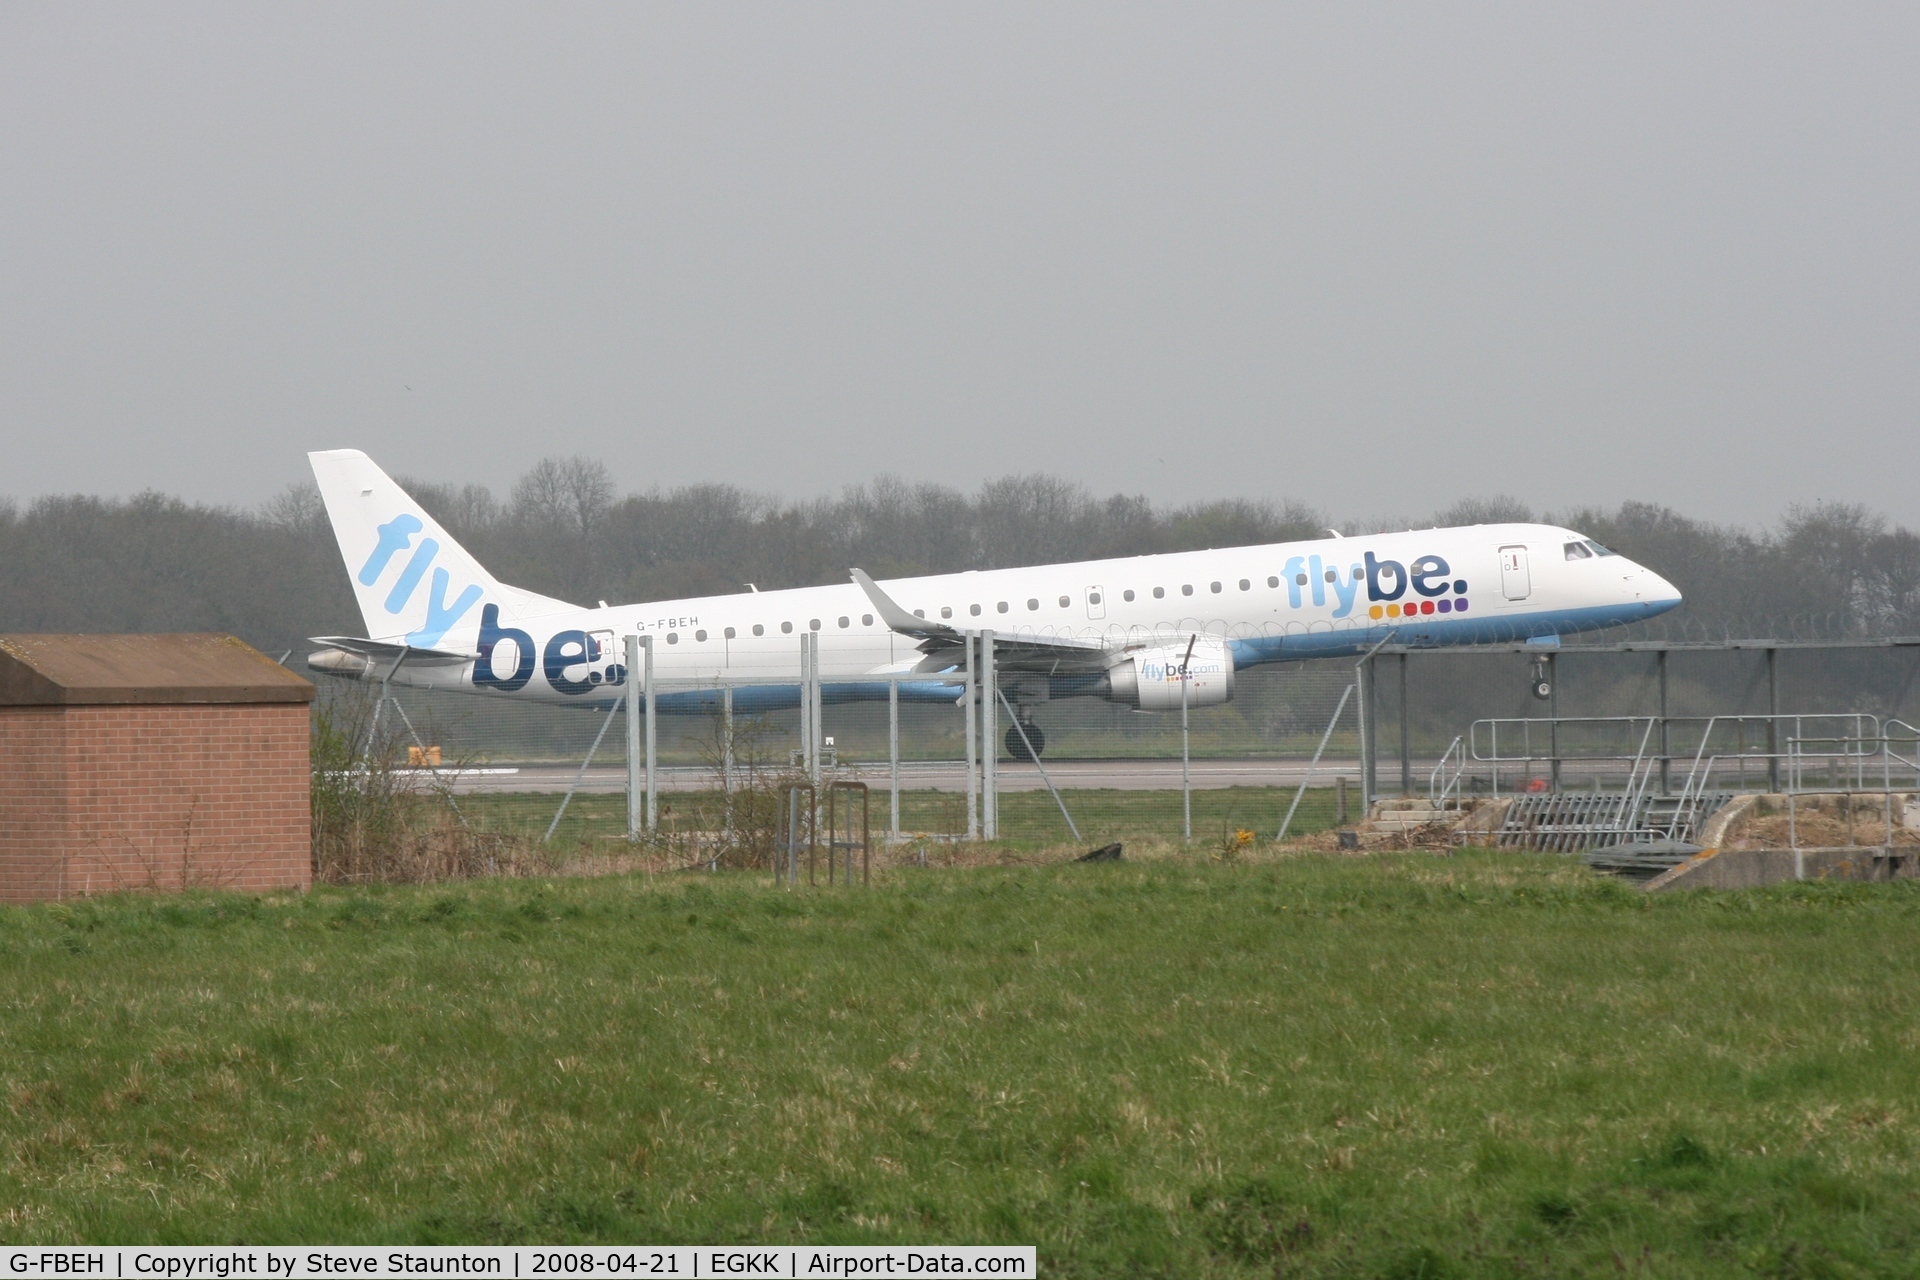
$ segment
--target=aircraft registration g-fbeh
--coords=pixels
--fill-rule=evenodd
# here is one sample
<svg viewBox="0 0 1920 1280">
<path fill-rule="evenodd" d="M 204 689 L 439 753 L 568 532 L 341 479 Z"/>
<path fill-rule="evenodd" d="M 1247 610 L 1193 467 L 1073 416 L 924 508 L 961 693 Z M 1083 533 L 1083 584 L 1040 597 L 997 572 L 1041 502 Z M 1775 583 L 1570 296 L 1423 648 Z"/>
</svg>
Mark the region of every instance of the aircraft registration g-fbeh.
<svg viewBox="0 0 1920 1280">
<path fill-rule="evenodd" d="M 1676 608 L 1682 597 L 1664 578 L 1570 529 L 1540 524 L 1480 525 L 875 581 L 855 567 L 844 584 L 586 608 L 499 583 L 363 452 L 339 449 L 309 455 L 369 636 L 315 637 L 309 667 L 328 674 L 493 697 L 608 709 L 625 693 L 624 636 L 652 635 L 657 710 L 667 713 L 711 713 L 730 684 L 736 710 L 752 713 L 800 705 L 800 632 L 815 634 L 823 703 L 887 699 L 895 681 L 902 701 L 958 703 L 965 695 L 963 666 L 967 633 L 993 631 L 999 683 L 1024 725 L 1043 701 L 1085 695 L 1149 711 L 1180 709 L 1216 705 L 1232 698 L 1235 672 L 1266 663 L 1364 653 L 1384 640 L 1417 647 L 1539 640 L 1637 622 Z"/>
</svg>

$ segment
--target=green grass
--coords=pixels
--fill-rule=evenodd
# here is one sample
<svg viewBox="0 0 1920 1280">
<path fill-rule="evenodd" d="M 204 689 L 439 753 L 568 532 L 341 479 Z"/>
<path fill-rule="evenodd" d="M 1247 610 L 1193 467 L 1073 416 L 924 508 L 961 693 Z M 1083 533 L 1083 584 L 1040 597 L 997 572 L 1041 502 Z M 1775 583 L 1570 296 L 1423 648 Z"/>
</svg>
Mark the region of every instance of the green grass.
<svg viewBox="0 0 1920 1280">
<path fill-rule="evenodd" d="M 518 882 L 272 897 L 124 897 L 0 911 L 0 1238 L 11 1241 L 887 1241 L 1036 1241 L 1048 1276 L 1913 1275 L 1920 1239 L 1920 887 L 1905 882 L 1647 898 L 1555 858 L 1473 855 L 895 871 L 872 891 L 779 892 L 746 875 Z"/>
<path fill-rule="evenodd" d="M 1088 845 L 1140 837 L 1179 839 L 1182 828 L 1182 801 L 1178 790 L 1065 789 L 1061 794 Z M 1276 833 L 1294 794 L 1294 787 L 1239 787 L 1193 791 L 1193 830 L 1196 843 L 1219 844 L 1224 833 L 1245 827 L 1268 839 Z M 1037 791 L 1003 793 L 999 799 L 1002 842 L 1021 848 L 1045 847 L 1071 838 L 1052 795 Z M 459 797 L 459 805 L 472 822 L 539 836 L 559 806 L 559 794 L 499 793 Z M 622 837 L 626 829 L 625 795 L 576 795 L 553 838 L 560 844 Z M 964 794 L 926 790 L 902 790 L 902 831 L 955 834 L 966 830 Z M 662 793 L 663 830 L 716 829 L 723 803 L 718 792 Z M 1332 788 L 1313 788 L 1303 798 L 1289 834 L 1318 832 L 1334 825 L 1335 799 Z M 876 840 L 887 828 L 889 797 L 883 786 L 870 792 L 870 819 Z M 1358 790 L 1349 794 L 1353 813 L 1358 814 Z"/>
</svg>

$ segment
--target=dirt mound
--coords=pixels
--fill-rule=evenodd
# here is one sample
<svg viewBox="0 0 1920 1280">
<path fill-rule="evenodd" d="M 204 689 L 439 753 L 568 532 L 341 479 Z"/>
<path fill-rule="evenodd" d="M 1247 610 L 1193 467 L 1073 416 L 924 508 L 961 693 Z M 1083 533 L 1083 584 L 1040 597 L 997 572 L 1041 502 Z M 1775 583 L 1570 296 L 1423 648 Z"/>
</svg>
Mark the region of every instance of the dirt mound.
<svg viewBox="0 0 1920 1280">
<path fill-rule="evenodd" d="M 1435 822 L 1407 830 L 1375 831 L 1362 827 L 1358 829 L 1359 848 L 1342 848 L 1337 830 L 1330 830 L 1290 839 L 1282 847 L 1290 851 L 1335 853 L 1351 855 L 1378 852 L 1423 851 L 1445 853 L 1454 848 L 1452 832 L 1447 822 Z"/>
<path fill-rule="evenodd" d="M 1737 827 L 1725 847 L 1739 849 L 1802 847 L 1839 847 L 1857 845 L 1879 845 L 1886 840 L 1885 820 L 1881 815 L 1855 814 L 1850 829 L 1845 817 L 1823 812 L 1799 812 L 1791 819 L 1784 813 L 1751 818 Z M 1895 826 L 1896 839 L 1901 834 L 1900 827 Z"/>
</svg>

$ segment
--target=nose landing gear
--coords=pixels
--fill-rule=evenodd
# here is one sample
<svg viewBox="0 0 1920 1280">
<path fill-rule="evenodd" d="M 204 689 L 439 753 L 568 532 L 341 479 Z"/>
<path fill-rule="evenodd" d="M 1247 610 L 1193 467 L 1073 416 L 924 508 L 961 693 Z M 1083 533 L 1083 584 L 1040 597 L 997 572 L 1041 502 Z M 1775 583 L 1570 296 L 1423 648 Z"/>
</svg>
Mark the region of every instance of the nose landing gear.
<svg viewBox="0 0 1920 1280">
<path fill-rule="evenodd" d="M 1551 667 L 1544 658 L 1535 662 L 1530 671 L 1529 679 L 1530 691 L 1535 698 L 1543 701 L 1551 699 L 1552 693 Z"/>
</svg>

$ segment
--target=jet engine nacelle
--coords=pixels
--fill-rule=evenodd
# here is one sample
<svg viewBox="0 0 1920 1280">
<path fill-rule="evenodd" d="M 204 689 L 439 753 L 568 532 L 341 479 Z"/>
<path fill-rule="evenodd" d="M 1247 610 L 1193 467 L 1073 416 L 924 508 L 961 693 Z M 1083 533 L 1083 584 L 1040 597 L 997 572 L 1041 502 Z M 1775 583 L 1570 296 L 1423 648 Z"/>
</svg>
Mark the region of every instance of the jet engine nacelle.
<svg viewBox="0 0 1920 1280">
<path fill-rule="evenodd" d="M 1234 677 L 1233 659 L 1226 641 L 1202 636 L 1193 643 L 1189 659 L 1187 643 L 1130 651 L 1108 670 L 1108 698 L 1147 711 L 1178 710 L 1182 704 L 1182 665 L 1186 667 L 1186 704 L 1190 709 L 1226 703 L 1232 696 Z"/>
</svg>

